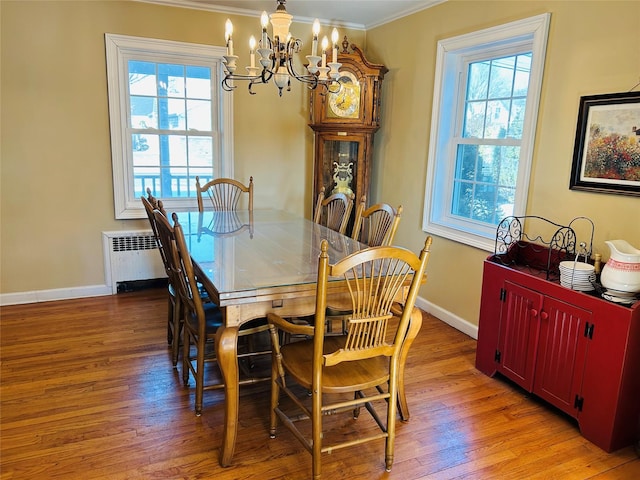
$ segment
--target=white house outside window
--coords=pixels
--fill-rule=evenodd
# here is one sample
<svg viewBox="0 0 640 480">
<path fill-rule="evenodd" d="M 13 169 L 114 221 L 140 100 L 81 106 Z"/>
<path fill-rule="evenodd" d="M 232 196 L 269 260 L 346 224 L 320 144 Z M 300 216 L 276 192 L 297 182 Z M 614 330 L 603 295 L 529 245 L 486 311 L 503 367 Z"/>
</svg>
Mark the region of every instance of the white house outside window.
<svg viewBox="0 0 640 480">
<path fill-rule="evenodd" d="M 231 95 L 225 95 L 220 86 L 219 75 L 224 48 L 107 34 L 106 39 L 115 205 L 116 218 L 140 218 L 146 216 L 139 199 L 149 188 L 156 197 L 162 199 L 165 207 L 172 209 L 194 204 L 196 175 L 204 181 L 221 176 L 232 176 L 232 138 Z"/>
<path fill-rule="evenodd" d="M 438 42 L 438 50 L 423 227 L 426 231 L 487 250 L 494 249 L 495 227 L 504 216 L 524 214 L 542 77 L 549 16 L 547 14 Z"/>
</svg>

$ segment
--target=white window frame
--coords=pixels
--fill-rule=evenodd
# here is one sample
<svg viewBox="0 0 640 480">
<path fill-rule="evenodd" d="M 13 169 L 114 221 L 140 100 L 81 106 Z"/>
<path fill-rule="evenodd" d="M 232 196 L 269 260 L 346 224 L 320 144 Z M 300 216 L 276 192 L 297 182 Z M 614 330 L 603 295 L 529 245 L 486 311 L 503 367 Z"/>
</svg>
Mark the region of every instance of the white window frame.
<svg viewBox="0 0 640 480">
<path fill-rule="evenodd" d="M 146 218 L 146 213 L 139 198 L 135 196 L 133 182 L 132 148 L 126 132 L 128 114 L 126 98 L 128 86 L 127 65 L 128 59 L 144 59 L 154 62 L 165 62 L 211 66 L 215 101 L 219 106 L 217 122 L 219 139 L 219 150 L 213 155 L 221 161 L 214 166 L 213 177 L 233 177 L 233 109 L 232 96 L 222 90 L 220 80 L 223 74 L 223 57 L 226 53 L 226 48 L 205 45 L 112 34 L 106 33 L 105 38 L 110 122 L 115 219 Z M 172 210 L 196 206 L 196 197 L 185 198 L 163 199 L 164 207 Z"/>
<path fill-rule="evenodd" d="M 456 115 L 462 114 L 465 97 L 463 86 L 466 82 L 466 72 L 461 70 L 462 65 L 471 58 L 478 58 L 478 54 L 499 57 L 503 53 L 526 46 L 532 53 L 530 78 L 520 151 L 520 155 L 513 215 L 523 215 L 526 209 L 536 127 L 550 17 L 548 13 L 479 31 L 439 41 L 437 47 L 436 72 L 435 78 L 423 219 L 423 231 L 488 251 L 493 251 L 495 244 L 495 226 L 488 226 L 484 223 L 449 215 L 456 154 L 452 140 L 456 132 Z"/>
</svg>

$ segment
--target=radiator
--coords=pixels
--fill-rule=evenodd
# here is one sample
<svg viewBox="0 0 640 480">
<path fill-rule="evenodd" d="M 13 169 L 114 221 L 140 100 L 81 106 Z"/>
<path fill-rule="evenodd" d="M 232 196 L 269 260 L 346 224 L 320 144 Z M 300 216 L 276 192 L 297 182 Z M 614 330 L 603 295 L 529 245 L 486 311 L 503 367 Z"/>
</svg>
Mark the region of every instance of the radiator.
<svg viewBox="0 0 640 480">
<path fill-rule="evenodd" d="M 103 244 L 105 275 L 105 284 L 111 286 L 113 295 L 118 292 L 118 283 L 161 278 L 166 278 L 166 274 L 154 235 L 151 230 L 138 230 L 136 231 L 121 231 L 103 232 Z"/>
</svg>

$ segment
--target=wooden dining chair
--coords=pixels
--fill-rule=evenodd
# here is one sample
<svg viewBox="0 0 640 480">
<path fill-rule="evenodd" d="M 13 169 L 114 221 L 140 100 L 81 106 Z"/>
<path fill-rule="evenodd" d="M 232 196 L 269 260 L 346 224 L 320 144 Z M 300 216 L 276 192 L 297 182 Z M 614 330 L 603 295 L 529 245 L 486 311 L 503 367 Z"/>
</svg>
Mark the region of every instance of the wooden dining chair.
<svg viewBox="0 0 640 480">
<path fill-rule="evenodd" d="M 417 334 L 411 324 L 420 325 L 422 313 L 414 305 L 430 254 L 431 237 L 427 237 L 420 257 L 403 248 L 388 246 L 372 247 L 352 254 L 333 264 L 329 264 L 327 240 L 323 240 L 318 265 L 316 308 L 314 325 L 297 325 L 273 313 L 268 314 L 273 353 L 270 425 L 270 437 L 275 438 L 279 421 L 286 426 L 312 455 L 312 479 L 321 479 L 321 454 L 385 438 L 385 470 L 390 471 L 393 462 L 398 391 L 407 355 L 406 338 L 408 333 Z M 342 336 L 326 336 L 324 329 L 313 327 L 324 325 L 328 291 L 336 291 L 338 281 L 342 283 L 342 294 L 351 299 L 353 314 L 349 317 L 347 334 Z M 322 423 L 325 416 L 351 411 L 356 419 L 363 405 L 370 414 L 378 428 L 373 434 L 365 428 L 349 427 L 349 439 L 340 434 L 334 442 Z M 305 340 L 281 344 L 281 332 L 309 337 Z M 311 420 L 311 435 L 305 435 L 309 428 L 299 428 L 297 422 Z M 403 307 L 399 310 L 397 301 L 409 287 Z M 280 402 L 281 393 L 285 393 L 290 402 Z M 386 416 L 378 415 L 380 408 L 386 409 Z"/>
<path fill-rule="evenodd" d="M 395 234 L 401 218 L 403 208 L 401 204 L 397 210 L 387 203 L 379 203 L 366 208 L 366 198 L 364 195 L 356 210 L 354 224 L 351 237 L 370 246 L 392 245 Z"/>
<path fill-rule="evenodd" d="M 159 235 L 155 218 L 154 211 L 159 210 L 166 218 L 166 213 L 162 201 L 157 199 L 152 195 L 151 190 L 147 187 L 147 199 L 143 195 L 141 198 L 153 232 L 168 280 L 167 285 L 168 308 L 167 337 L 167 341 L 171 348 L 171 357 L 173 366 L 176 367 L 178 362 L 182 335 L 183 322 L 181 310 L 181 302 L 168 260 L 166 250 Z M 200 284 L 199 289 L 202 295 L 203 301 L 208 304 L 212 302 L 203 291 L 203 287 Z"/>
<path fill-rule="evenodd" d="M 403 207 L 399 206 L 397 210 L 387 203 L 378 203 L 366 209 L 366 197 L 363 195 L 355 213 L 354 224 L 352 232 L 352 238 L 371 247 L 392 244 L 401 216 Z M 347 324 L 346 320 L 351 312 L 349 302 L 345 305 L 330 298 L 328 304 L 326 321 L 328 332 L 344 332 Z"/>
<path fill-rule="evenodd" d="M 216 304 L 203 302 L 198 281 L 182 228 L 175 213 L 171 216 L 174 223 L 173 228 L 166 217 L 157 210 L 154 213 L 161 239 L 167 247 L 168 257 L 183 307 L 183 350 L 182 354 L 183 372 L 183 381 L 186 387 L 192 374 L 195 381 L 195 411 L 197 416 L 201 416 L 204 390 L 225 388 L 219 374 L 214 381 L 205 381 L 205 364 L 217 363 L 214 345 L 216 331 L 222 326 L 222 312 Z M 244 337 L 269 329 L 263 318 L 243 324 L 237 336 Z M 270 349 L 255 351 L 249 351 L 237 354 L 239 359 L 251 359 L 257 356 L 271 355 Z M 254 377 L 248 368 L 244 368 L 247 376 L 239 381 L 240 385 L 268 380 L 268 376 Z"/>
<path fill-rule="evenodd" d="M 168 262 L 166 251 L 160 238 L 154 214 L 154 210 L 159 210 L 162 214 L 166 216 L 162 203 L 153 196 L 150 189 L 147 187 L 147 197 L 141 196 L 141 199 L 156 241 L 163 265 L 168 278 L 167 287 L 168 306 L 167 341 L 171 348 L 173 366 L 177 365 L 179 353 L 179 348 L 182 326 L 180 310 L 180 299 L 177 293 L 169 263 Z"/>
<path fill-rule="evenodd" d="M 198 209 L 201 213 L 205 208 L 203 197 L 206 195 L 210 200 L 212 208 L 217 211 L 226 210 L 232 211 L 237 210 L 241 199 L 243 198 L 243 194 L 247 194 L 247 209 L 253 212 L 253 177 L 250 177 L 248 186 L 236 180 L 229 178 L 220 178 L 214 179 L 201 186 L 199 178 L 200 177 L 196 176 L 196 189 Z"/>
<path fill-rule="evenodd" d="M 354 194 L 349 195 L 342 193 L 334 193 L 325 199 L 325 188 L 322 187 L 317 199 L 314 214 L 314 222 L 325 226 L 342 234 L 345 234 L 350 217 L 353 204 Z"/>
</svg>

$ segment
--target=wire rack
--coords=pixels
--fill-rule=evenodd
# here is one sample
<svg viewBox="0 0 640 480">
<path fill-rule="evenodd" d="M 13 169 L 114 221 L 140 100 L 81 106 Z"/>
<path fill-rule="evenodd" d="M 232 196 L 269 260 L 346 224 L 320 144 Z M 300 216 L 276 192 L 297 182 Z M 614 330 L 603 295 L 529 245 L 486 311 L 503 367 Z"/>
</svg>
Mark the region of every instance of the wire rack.
<svg viewBox="0 0 640 480">
<path fill-rule="evenodd" d="M 507 216 L 497 225 L 493 261 L 508 266 L 512 266 L 533 271 L 543 274 L 547 280 L 557 280 L 559 276 L 559 263 L 566 260 L 576 260 L 577 255 L 584 256 L 586 262 L 591 257 L 593 246 L 594 223 L 587 217 L 576 217 L 567 225 L 562 225 L 538 216 Z M 577 227 L 580 227 L 582 242 L 576 233 Z"/>
</svg>

